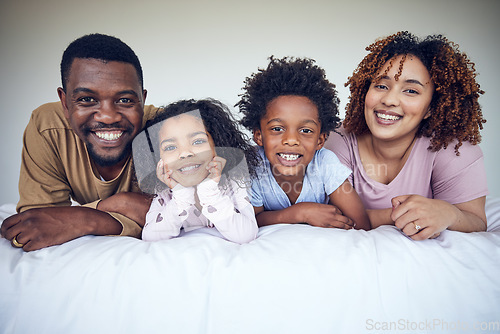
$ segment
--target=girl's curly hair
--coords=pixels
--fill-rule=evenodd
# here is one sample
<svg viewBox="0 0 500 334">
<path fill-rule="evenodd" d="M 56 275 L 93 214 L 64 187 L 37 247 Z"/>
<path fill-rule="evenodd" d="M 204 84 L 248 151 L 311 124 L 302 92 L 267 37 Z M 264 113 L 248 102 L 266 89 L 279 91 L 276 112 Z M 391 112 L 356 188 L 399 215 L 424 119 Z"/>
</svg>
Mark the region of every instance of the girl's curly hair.
<svg viewBox="0 0 500 334">
<path fill-rule="evenodd" d="M 338 107 L 339 101 L 334 84 L 326 79 L 325 71 L 315 64 L 315 60 L 307 58 L 297 58 L 285 57 L 281 59 L 277 59 L 272 56 L 266 69 L 260 69 L 245 79 L 244 93 L 239 95 L 241 99 L 236 105 L 244 116 L 239 123 L 251 131 L 260 128 L 260 120 L 266 115 L 266 107 L 271 101 L 280 96 L 293 95 L 308 97 L 316 105 L 321 126 L 321 133 L 328 133 L 340 126 L 340 120 L 338 116 Z"/>
<path fill-rule="evenodd" d="M 217 100 L 208 98 L 207 99 L 197 100 L 191 99 L 178 101 L 161 108 L 154 117 L 146 122 L 145 128 L 146 130 L 156 124 L 173 117 L 192 111 L 198 111 L 201 118 L 206 129 L 213 139 L 216 149 L 218 155 L 226 159 L 226 164 L 224 168 L 223 174 L 227 174 L 226 177 L 232 178 L 237 182 L 244 181 L 246 171 L 242 170 L 239 175 L 239 169 L 234 169 L 245 157 L 249 175 L 255 175 L 256 168 L 260 163 L 260 159 L 255 148 L 250 143 L 249 138 L 238 129 L 238 124 L 231 114 L 227 106 Z M 154 172 L 147 178 L 154 178 L 156 185 L 156 189 L 164 188 L 160 181 L 156 179 L 156 173 Z M 158 134 L 154 133 L 150 133 L 152 145 L 159 142 Z M 231 177 L 226 172 L 232 170 Z M 159 153 L 154 153 L 158 155 L 156 161 L 159 161 Z"/>
<path fill-rule="evenodd" d="M 350 88 L 350 96 L 346 108 L 346 115 L 343 125 L 346 131 L 359 135 L 369 131 L 364 114 L 364 103 L 367 92 L 372 82 L 377 80 L 386 73 L 378 73 L 389 60 L 388 72 L 395 57 L 403 55 L 395 80 L 401 75 L 404 61 L 407 55 L 412 55 L 420 59 L 429 72 L 435 88 L 430 107 L 432 116 L 422 121 L 417 135 L 431 137 L 429 149 L 436 151 L 447 146 L 456 138 L 455 153 L 459 155 L 458 149 L 465 140 L 474 145 L 481 141 L 480 131 L 486 121 L 483 117 L 478 100 L 479 96 L 484 93 L 475 79 L 476 75 L 474 63 L 469 60 L 466 54 L 459 51 L 458 46 L 441 35 L 430 35 L 421 41 L 406 30 L 377 41 L 366 48 L 370 53 L 363 59 L 345 85 Z"/>
</svg>

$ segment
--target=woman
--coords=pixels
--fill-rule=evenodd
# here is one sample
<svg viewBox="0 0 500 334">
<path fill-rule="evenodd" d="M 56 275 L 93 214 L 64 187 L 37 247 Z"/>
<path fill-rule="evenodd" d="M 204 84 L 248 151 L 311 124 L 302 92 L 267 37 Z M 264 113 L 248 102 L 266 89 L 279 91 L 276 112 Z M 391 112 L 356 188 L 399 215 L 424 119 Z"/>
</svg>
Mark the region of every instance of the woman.
<svg viewBox="0 0 500 334">
<path fill-rule="evenodd" d="M 458 50 L 458 46 L 440 35 L 430 36 L 421 41 L 408 32 L 400 32 L 372 44 L 367 49 L 370 53 L 364 58 L 346 84 L 350 89 L 350 100 L 346 108 L 346 117 L 339 133 L 332 132 L 325 146 L 335 152 L 341 161 L 353 170 L 351 182 L 366 206 L 373 227 L 394 224 L 415 241 L 435 237 L 445 229 L 467 232 L 486 230 L 485 197 L 488 193 L 482 151 L 477 145 L 481 140 L 479 132 L 484 121 L 477 99 L 483 92 L 476 82 L 474 64 Z"/>
</svg>

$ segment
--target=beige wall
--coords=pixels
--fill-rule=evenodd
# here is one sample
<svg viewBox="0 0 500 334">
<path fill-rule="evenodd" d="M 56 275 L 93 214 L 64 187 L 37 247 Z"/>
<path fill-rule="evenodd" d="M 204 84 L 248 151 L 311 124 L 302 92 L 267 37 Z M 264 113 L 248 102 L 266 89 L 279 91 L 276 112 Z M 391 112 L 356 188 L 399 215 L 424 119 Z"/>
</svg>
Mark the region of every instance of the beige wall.
<svg viewBox="0 0 500 334">
<path fill-rule="evenodd" d="M 487 171 L 491 193 L 500 197 L 500 176 L 496 169 L 500 161 L 497 145 L 500 141 L 500 119 L 496 104 L 499 87 L 500 70 L 498 65 L 500 30 L 500 0 L 358 1 L 309 0 L 305 1 L 283 0 L 232 1 L 228 0 L 131 1 L 99 0 L 78 1 L 68 0 L 3 0 L 0 4 L 0 94 L 2 102 L 0 128 L 0 153 L 1 179 L 0 204 L 18 202 L 17 186 L 23 131 L 33 109 L 43 103 L 57 100 L 56 88 L 60 85 L 59 62 L 65 47 L 74 39 L 88 33 L 99 32 L 117 36 L 130 45 L 137 53 L 142 62 L 145 75 L 145 88 L 149 90 L 147 102 L 160 105 L 182 98 L 214 97 L 231 106 L 237 101 L 245 77 L 267 64 L 268 56 L 304 56 L 314 58 L 325 69 L 330 80 L 337 84 L 343 107 L 347 99 L 347 89 L 342 85 L 365 54 L 364 48 L 377 38 L 402 30 L 408 30 L 419 35 L 441 33 L 459 44 L 477 65 L 479 83 L 486 93 L 481 99 L 484 114 L 488 122 L 483 133 L 482 147 L 486 157 Z"/>
</svg>

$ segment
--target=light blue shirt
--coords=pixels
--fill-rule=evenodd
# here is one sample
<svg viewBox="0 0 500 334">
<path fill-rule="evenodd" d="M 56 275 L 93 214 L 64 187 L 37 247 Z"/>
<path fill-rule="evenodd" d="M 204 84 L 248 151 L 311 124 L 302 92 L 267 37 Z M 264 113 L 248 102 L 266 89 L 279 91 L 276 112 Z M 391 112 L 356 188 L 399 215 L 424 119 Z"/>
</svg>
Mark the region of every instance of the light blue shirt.
<svg viewBox="0 0 500 334">
<path fill-rule="evenodd" d="M 322 148 L 316 152 L 312 160 L 307 166 L 301 191 L 296 203 L 303 202 L 311 202 L 327 204 L 329 200 L 329 195 L 335 191 L 348 177 L 351 173 L 351 170 L 341 163 L 337 157 L 332 151 Z M 278 184 L 271 171 L 271 167 L 269 161 L 265 156 L 264 149 L 260 146 L 258 151 L 263 163 L 257 168 L 257 176 L 252 179 L 252 197 L 251 202 L 254 207 L 260 207 L 264 206 L 264 210 L 269 211 L 274 211 L 283 209 L 292 205 L 284 190 Z"/>
</svg>

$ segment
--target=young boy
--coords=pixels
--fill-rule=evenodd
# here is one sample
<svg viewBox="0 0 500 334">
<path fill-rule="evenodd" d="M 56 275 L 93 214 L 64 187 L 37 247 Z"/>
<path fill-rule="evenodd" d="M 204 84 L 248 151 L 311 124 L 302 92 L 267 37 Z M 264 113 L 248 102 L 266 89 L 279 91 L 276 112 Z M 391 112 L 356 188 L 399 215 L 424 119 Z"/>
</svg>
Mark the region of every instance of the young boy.
<svg viewBox="0 0 500 334">
<path fill-rule="evenodd" d="M 334 153 L 323 148 L 329 132 L 338 127 L 340 120 L 338 116 L 338 99 L 334 84 L 327 80 L 323 69 L 314 64 L 314 60 L 289 58 L 277 59 L 271 57 L 268 67 L 249 77 L 245 81 L 244 93 L 237 105 L 244 116 L 240 123 L 253 132 L 254 140 L 258 146 L 262 162 L 252 183 L 252 201 L 259 226 L 283 223 L 306 223 L 314 226 L 344 228 L 370 229 L 370 223 L 365 209 L 359 197 L 347 179 L 351 171 L 340 162 Z"/>
</svg>

